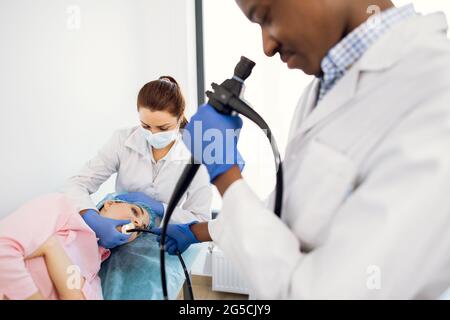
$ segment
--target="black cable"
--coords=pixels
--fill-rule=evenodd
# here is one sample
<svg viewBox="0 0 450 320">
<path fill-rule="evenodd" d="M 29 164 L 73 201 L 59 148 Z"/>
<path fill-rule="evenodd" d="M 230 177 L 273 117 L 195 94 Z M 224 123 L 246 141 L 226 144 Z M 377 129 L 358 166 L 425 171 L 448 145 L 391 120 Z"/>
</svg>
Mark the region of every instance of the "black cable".
<svg viewBox="0 0 450 320">
<path fill-rule="evenodd" d="M 176 205 L 180 200 L 188 188 L 199 168 L 201 164 L 195 164 L 194 158 L 192 156 L 191 163 L 187 164 L 176 186 L 168 205 L 164 219 L 161 235 L 160 250 L 160 260 L 161 276 L 164 298 L 168 301 L 167 283 L 166 279 L 164 245 L 167 231 L 167 227 Z M 270 141 L 275 158 L 277 171 L 276 180 L 277 178 L 276 188 L 275 207 L 274 211 L 279 218 L 281 215 L 283 187 L 283 175 L 281 157 L 276 142 L 268 125 L 256 112 L 244 103 L 239 100 L 238 108 L 240 113 L 247 117 L 258 125 L 262 129 L 266 132 L 266 135 Z"/>
<path fill-rule="evenodd" d="M 231 98 L 229 102 L 229 106 L 236 112 L 246 117 L 253 122 L 260 128 L 264 131 L 266 135 L 269 140 L 275 160 L 276 174 L 276 187 L 274 211 L 277 216 L 281 217 L 282 206 L 283 186 L 283 169 L 281 157 L 276 141 L 269 126 L 262 117 L 247 104 L 243 101 L 239 99 L 235 98 Z"/>
<path fill-rule="evenodd" d="M 167 282 L 166 278 L 165 261 L 165 255 L 164 244 L 166 239 L 167 233 L 167 228 L 169 224 L 170 219 L 177 204 L 185 193 L 200 167 L 200 164 L 196 163 L 193 157 L 191 157 L 191 161 L 186 166 L 181 175 L 180 179 L 176 185 L 170 200 L 167 207 L 166 212 L 163 219 L 163 224 L 161 232 L 160 247 L 160 263 L 161 277 L 163 292 L 164 299 L 168 300 Z"/>
<path fill-rule="evenodd" d="M 232 79 L 225 80 L 220 86 L 214 83 L 212 85 L 214 92 L 206 92 L 209 99 L 209 104 L 215 108 L 219 113 L 231 115 L 232 114 L 240 114 L 248 118 L 261 128 L 265 133 L 270 142 L 275 160 L 276 170 L 276 191 L 274 211 L 277 216 L 281 218 L 283 193 L 283 171 L 281 158 L 279 150 L 270 128 L 263 118 L 247 104 L 240 99 L 244 82 L 250 75 L 255 63 L 242 56 L 234 71 L 234 75 Z M 191 163 L 187 164 L 176 186 L 168 205 L 164 219 L 161 235 L 160 250 L 160 262 L 163 292 L 165 299 L 168 299 L 166 278 L 165 277 L 165 269 L 164 244 L 166 239 L 167 227 L 176 205 L 180 200 L 194 178 L 201 164 L 196 164 L 192 156 Z"/>
<path fill-rule="evenodd" d="M 191 162 L 187 164 L 176 186 L 168 205 L 164 219 L 161 235 L 160 250 L 160 260 L 161 276 L 164 298 L 168 301 L 167 283 L 166 279 L 164 245 L 167 231 L 167 227 L 176 205 L 180 200 L 188 188 L 199 168 L 201 164 L 196 164 L 194 158 L 191 156 Z M 231 99 L 230 103 L 235 111 L 250 119 L 252 121 L 265 131 L 266 135 L 270 142 L 274 156 L 277 173 L 276 177 L 277 181 L 276 186 L 276 193 L 274 211 L 279 218 L 281 216 L 283 188 L 283 173 L 281 157 L 278 147 L 271 131 L 267 123 L 263 120 L 261 116 L 255 112 L 252 108 L 239 99 Z"/>
<path fill-rule="evenodd" d="M 189 300 L 194 300 L 194 296 L 192 288 L 192 285 L 188 270 L 182 257 L 182 255 L 178 250 L 176 253 L 179 259 L 183 269 L 187 284 L 189 293 Z M 150 230 L 144 229 L 135 228 L 133 229 L 127 230 L 128 233 L 135 232 L 141 232 L 148 233 L 156 235 L 159 235 Z"/>
<path fill-rule="evenodd" d="M 189 274 L 183 259 L 182 256 L 181 252 L 177 251 L 177 253 L 176 253 L 179 258 L 180 262 L 181 262 L 186 279 L 189 293 L 190 299 L 188 300 L 195 300 L 193 292 Z"/>
</svg>

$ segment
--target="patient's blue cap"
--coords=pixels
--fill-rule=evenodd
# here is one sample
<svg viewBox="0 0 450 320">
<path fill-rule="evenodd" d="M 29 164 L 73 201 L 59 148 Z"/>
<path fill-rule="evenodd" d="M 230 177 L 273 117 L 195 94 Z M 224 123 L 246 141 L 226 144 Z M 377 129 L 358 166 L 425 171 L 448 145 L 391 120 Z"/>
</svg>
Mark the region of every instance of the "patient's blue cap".
<svg viewBox="0 0 450 320">
<path fill-rule="evenodd" d="M 127 192 L 124 192 L 120 193 L 111 193 L 105 196 L 97 205 L 97 209 L 100 210 L 102 209 L 106 201 L 111 201 L 123 203 L 127 203 L 135 205 L 140 207 L 146 210 L 149 214 L 150 218 L 149 229 L 150 229 L 156 226 L 156 222 L 157 216 L 150 207 L 148 207 L 145 203 L 137 201 L 125 201 L 117 198 L 120 196 L 127 194 Z"/>
</svg>

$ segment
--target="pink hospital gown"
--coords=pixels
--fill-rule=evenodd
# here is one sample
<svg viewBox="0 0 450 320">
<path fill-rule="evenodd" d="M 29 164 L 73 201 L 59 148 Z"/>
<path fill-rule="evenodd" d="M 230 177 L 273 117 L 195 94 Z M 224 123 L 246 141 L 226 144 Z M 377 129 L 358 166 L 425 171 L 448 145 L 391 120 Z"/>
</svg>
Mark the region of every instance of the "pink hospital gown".
<svg viewBox="0 0 450 320">
<path fill-rule="evenodd" d="M 0 300 L 5 297 L 9 299 L 26 299 L 39 290 L 46 299 L 58 299 L 58 295 L 48 273 L 43 256 L 31 259 L 25 259 L 38 249 L 46 240 L 55 235 L 60 242 L 71 261 L 75 267 L 71 270 L 79 270 L 86 281 L 81 289 L 86 299 L 102 299 L 101 282 L 98 273 L 102 261 L 109 257 L 110 251 L 98 246 L 95 234 L 86 224 L 75 208 L 63 194 L 50 194 L 35 199 L 27 203 L 11 214 L 0 220 Z"/>
</svg>

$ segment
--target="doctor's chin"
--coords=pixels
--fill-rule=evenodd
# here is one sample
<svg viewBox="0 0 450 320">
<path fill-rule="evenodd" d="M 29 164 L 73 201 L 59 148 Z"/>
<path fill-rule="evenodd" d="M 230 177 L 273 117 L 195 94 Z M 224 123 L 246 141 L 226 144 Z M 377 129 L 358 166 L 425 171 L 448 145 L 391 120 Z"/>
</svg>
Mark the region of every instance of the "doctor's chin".
<svg viewBox="0 0 450 320">
<path fill-rule="evenodd" d="M 450 300 L 450 2 L 419 0 L 168 0 L 85 0 L 65 1 L 1 0 L 0 5 L 0 145 L 2 150 L 0 174 L 0 306 L 22 309 L 11 300 L 40 300 L 32 305 L 45 307 L 43 300 L 84 300 L 81 304 L 106 303 L 120 317 L 135 309 L 159 311 L 177 318 L 271 318 L 313 300 L 365 301 L 370 309 L 383 308 L 373 300 L 423 300 L 444 302 Z"/>
</svg>

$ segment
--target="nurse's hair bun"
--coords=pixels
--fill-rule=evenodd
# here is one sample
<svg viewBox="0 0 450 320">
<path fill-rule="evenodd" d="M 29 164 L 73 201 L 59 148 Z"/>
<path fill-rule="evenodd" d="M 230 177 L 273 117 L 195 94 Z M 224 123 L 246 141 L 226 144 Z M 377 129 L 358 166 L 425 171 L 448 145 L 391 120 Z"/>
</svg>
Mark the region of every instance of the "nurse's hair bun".
<svg viewBox="0 0 450 320">
<path fill-rule="evenodd" d="M 177 82 L 173 77 L 167 76 L 162 76 L 158 79 L 161 81 L 167 82 L 175 85 L 178 87 L 178 83 Z"/>
<path fill-rule="evenodd" d="M 139 92 L 137 102 L 137 109 L 144 108 L 148 109 L 151 111 L 166 111 L 177 117 L 180 121 L 180 127 L 183 128 L 187 124 L 187 120 L 184 114 L 186 103 L 180 87 L 177 81 L 172 76 L 162 76 L 157 79 L 146 84 Z"/>
</svg>

